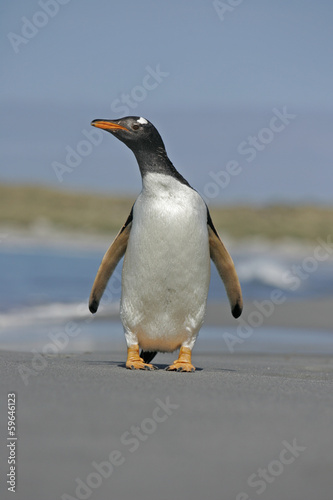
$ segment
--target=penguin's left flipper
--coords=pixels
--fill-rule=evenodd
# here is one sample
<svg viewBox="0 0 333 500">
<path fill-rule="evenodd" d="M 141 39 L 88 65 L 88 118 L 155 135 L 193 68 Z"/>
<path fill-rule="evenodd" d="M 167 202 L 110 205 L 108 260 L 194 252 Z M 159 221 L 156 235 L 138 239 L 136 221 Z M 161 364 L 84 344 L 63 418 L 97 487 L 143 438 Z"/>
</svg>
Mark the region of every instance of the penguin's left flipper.
<svg viewBox="0 0 333 500">
<path fill-rule="evenodd" d="M 103 258 L 94 281 L 89 300 L 89 309 L 92 313 L 96 313 L 99 303 L 111 276 L 118 263 L 125 253 L 131 229 L 133 216 L 133 207 L 125 223 L 108 249 Z"/>
<path fill-rule="evenodd" d="M 239 281 L 232 258 L 223 244 L 214 226 L 208 208 L 207 211 L 207 219 L 209 238 L 210 256 L 214 263 L 225 286 L 231 308 L 232 315 L 237 318 L 241 315 L 243 307 L 242 293 Z"/>
</svg>

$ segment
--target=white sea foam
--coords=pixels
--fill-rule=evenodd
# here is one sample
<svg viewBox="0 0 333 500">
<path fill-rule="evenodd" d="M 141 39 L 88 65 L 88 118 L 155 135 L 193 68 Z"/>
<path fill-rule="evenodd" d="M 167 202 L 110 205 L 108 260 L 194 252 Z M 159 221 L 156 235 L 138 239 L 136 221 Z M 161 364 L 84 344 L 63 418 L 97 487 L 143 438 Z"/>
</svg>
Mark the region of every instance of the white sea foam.
<svg viewBox="0 0 333 500">
<path fill-rule="evenodd" d="M 285 273 L 289 270 L 287 265 L 277 261 L 265 258 L 253 258 L 239 263 L 237 266 L 237 272 L 241 282 L 247 282 L 256 281 L 269 286 L 277 287 L 283 289 L 290 289 L 284 278 Z"/>
<path fill-rule="evenodd" d="M 78 303 L 53 303 L 28 307 L 17 308 L 9 311 L 0 313 L 0 328 L 22 327 L 30 325 L 38 325 L 46 323 L 51 324 L 57 324 L 72 320 L 80 320 L 88 322 L 96 317 L 100 318 L 109 316 L 115 314 L 119 311 L 119 303 L 107 304 L 105 305 L 101 304 L 97 314 L 99 316 L 93 316 L 88 309 L 87 301 Z"/>
</svg>

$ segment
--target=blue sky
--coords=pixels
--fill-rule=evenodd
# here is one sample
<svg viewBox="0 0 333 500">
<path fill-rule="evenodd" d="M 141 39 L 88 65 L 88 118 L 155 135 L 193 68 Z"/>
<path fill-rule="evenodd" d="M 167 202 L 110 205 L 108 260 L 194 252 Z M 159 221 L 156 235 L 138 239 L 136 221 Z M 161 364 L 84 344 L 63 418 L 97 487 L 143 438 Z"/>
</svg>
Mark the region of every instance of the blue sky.
<svg viewBox="0 0 333 500">
<path fill-rule="evenodd" d="M 272 203 L 282 201 L 293 203 L 331 203 L 333 108 L 333 5 L 331 1 L 250 0 L 221 2 L 218 9 L 212 1 L 196 0 L 189 2 L 80 0 L 18 0 L 1 4 L 1 57 L 3 69 L 1 103 L 5 118 L 1 124 L 1 158 L 0 181 L 40 183 L 64 189 L 94 190 L 115 193 L 134 193 L 140 191 L 140 176 L 133 157 L 124 145 L 105 133 L 102 140 L 95 138 L 96 145 L 89 141 L 90 121 L 96 118 L 117 118 L 125 114 L 145 116 L 157 126 L 165 142 L 170 158 L 191 184 L 211 202 L 238 203 Z M 272 130 L 270 125 L 276 113 L 295 117 Z M 79 157 L 76 167 L 65 158 L 73 149 Z M 67 170 L 57 176 L 55 164 L 64 165 Z M 252 141 L 256 154 L 243 153 Z"/>
</svg>

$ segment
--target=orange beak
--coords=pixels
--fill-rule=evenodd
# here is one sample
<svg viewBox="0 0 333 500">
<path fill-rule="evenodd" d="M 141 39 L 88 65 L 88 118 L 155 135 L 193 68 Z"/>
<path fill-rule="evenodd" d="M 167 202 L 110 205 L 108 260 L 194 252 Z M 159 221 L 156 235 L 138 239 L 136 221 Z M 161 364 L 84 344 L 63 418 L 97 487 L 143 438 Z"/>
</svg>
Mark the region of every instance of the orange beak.
<svg viewBox="0 0 333 500">
<path fill-rule="evenodd" d="M 100 120 L 96 119 L 98 120 L 93 120 L 91 123 L 92 126 L 106 130 L 116 130 L 120 129 L 122 130 L 126 130 L 128 129 L 112 121 L 106 120 Z"/>
</svg>

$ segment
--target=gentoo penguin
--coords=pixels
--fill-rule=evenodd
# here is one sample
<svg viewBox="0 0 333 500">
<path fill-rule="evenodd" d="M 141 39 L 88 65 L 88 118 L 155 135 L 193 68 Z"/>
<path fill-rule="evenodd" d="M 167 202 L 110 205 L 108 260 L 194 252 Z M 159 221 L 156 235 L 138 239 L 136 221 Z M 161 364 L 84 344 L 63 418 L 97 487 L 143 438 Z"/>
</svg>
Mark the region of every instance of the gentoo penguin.
<svg viewBox="0 0 333 500">
<path fill-rule="evenodd" d="M 222 242 L 214 226 L 207 206 L 201 197 L 175 168 L 169 159 L 162 139 L 156 128 L 146 118 L 130 116 L 115 120 L 94 120 L 91 125 L 108 131 L 129 147 L 136 157 L 142 177 L 142 190 L 135 202 L 125 223 L 104 256 L 93 285 L 89 302 L 90 312 L 96 313 L 101 297 L 118 262 L 124 255 L 120 312 L 128 349 L 126 367 L 130 369 L 156 369 L 150 362 L 157 352 L 172 352 L 180 347 L 179 356 L 166 370 L 189 372 L 196 370 L 191 361 L 191 352 L 204 319 L 210 279 L 210 259 L 212 259 L 224 283 L 234 318 L 239 317 L 242 311 L 242 296 L 239 282 L 232 259 Z"/>
</svg>

